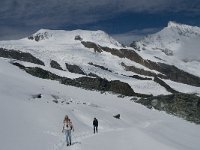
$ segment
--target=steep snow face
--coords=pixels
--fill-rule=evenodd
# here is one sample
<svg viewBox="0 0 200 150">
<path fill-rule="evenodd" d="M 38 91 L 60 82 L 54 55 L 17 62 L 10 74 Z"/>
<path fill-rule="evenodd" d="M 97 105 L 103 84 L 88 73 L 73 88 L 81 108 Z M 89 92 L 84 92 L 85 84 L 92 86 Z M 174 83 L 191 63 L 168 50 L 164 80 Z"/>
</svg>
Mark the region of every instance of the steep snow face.
<svg viewBox="0 0 200 150">
<path fill-rule="evenodd" d="M 144 58 L 149 59 L 155 61 L 166 63 L 177 66 L 179 68 L 188 72 L 190 72 L 198 76 L 200 76 L 200 72 L 198 71 L 200 68 L 200 49 L 199 51 L 200 43 L 200 28 L 176 23 L 174 22 L 169 22 L 167 27 L 164 28 L 164 29 L 157 33 L 150 35 L 146 37 L 142 40 L 135 43 L 138 48 L 139 52 Z"/>
<path fill-rule="evenodd" d="M 69 31 L 61 30 L 56 30 L 40 29 L 40 30 L 33 34 L 33 35 L 27 38 L 30 40 L 36 41 L 39 42 L 48 40 L 46 42 L 53 41 L 57 43 L 64 43 L 62 44 L 69 43 L 73 43 L 77 42 L 75 39 L 75 37 L 79 37 L 81 38 L 76 40 L 90 41 L 98 44 L 102 46 L 112 46 L 117 47 L 122 45 L 119 43 L 111 37 L 106 33 L 105 32 L 100 30 L 96 31 L 78 30 Z"/>
<path fill-rule="evenodd" d="M 200 61 L 200 53 L 199 49 L 200 45 L 200 28 L 198 27 L 194 27 L 186 25 L 178 24 L 173 22 L 169 22 L 167 27 L 155 34 L 146 37 L 142 40 L 138 42 L 137 43 L 141 50 L 159 50 L 169 56 L 175 56 L 180 59 L 184 61 L 193 61 L 195 60 Z"/>
</svg>

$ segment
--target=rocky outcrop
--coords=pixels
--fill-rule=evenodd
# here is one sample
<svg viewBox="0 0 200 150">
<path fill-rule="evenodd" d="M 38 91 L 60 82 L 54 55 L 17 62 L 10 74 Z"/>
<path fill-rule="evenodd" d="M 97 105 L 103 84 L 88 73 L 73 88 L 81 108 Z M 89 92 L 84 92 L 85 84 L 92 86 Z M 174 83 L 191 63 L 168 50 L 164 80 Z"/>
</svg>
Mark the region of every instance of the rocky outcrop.
<svg viewBox="0 0 200 150">
<path fill-rule="evenodd" d="M 130 47 L 132 47 L 136 50 L 140 51 L 140 47 L 137 45 L 137 41 L 133 41 L 130 45 Z"/>
<path fill-rule="evenodd" d="M 144 70 L 145 69 L 141 69 L 134 66 L 128 66 L 124 63 L 122 61 L 121 65 L 125 68 L 126 71 L 131 71 L 138 74 L 148 76 L 157 76 L 157 74 L 153 72 Z M 162 76 L 164 79 L 164 76 L 160 74 L 158 74 L 158 76 Z"/>
<path fill-rule="evenodd" d="M 174 94 L 165 96 L 160 96 L 145 98 L 140 99 L 135 102 L 142 104 L 151 109 L 152 108 L 162 111 L 166 111 L 168 113 L 185 119 L 186 120 L 199 124 L 200 124 L 200 97 L 197 96 L 193 94 L 189 94 L 177 93 L 178 94 Z"/>
<path fill-rule="evenodd" d="M 88 64 L 99 68 L 106 71 L 112 72 L 112 71 L 105 67 L 100 65 L 95 64 L 91 62 L 89 63 Z"/>
<path fill-rule="evenodd" d="M 60 64 L 53 60 L 51 60 L 50 65 L 51 67 L 56 69 L 63 70 L 60 65 Z"/>
<path fill-rule="evenodd" d="M 100 78 L 99 76 L 95 74 L 90 72 L 90 73 L 86 75 L 88 76 Z"/>
<path fill-rule="evenodd" d="M 154 78 L 155 83 L 156 82 L 165 88 L 168 92 L 173 93 L 180 93 L 172 88 L 162 80 L 158 77 L 156 75 Z"/>
<path fill-rule="evenodd" d="M 140 80 L 152 80 L 152 78 L 142 77 L 138 75 L 132 75 L 134 76 L 130 76 L 128 77 L 134 78 Z"/>
<path fill-rule="evenodd" d="M 36 64 L 42 65 L 44 66 L 45 64 L 40 60 L 32 55 L 32 54 L 19 51 L 13 50 L 9 50 L 2 48 L 0 48 L 0 57 L 9 58 L 15 59 L 17 60 L 29 62 Z"/>
<path fill-rule="evenodd" d="M 83 40 L 80 35 L 76 35 L 74 39 L 75 40 L 82 41 Z"/>
<path fill-rule="evenodd" d="M 82 87 L 86 88 L 87 89 L 93 90 L 94 89 L 100 91 L 112 91 L 112 92 L 121 94 L 127 96 L 131 96 L 135 95 L 134 91 L 132 89 L 129 84 L 116 80 L 114 81 L 109 81 L 105 79 L 99 78 L 91 78 L 85 77 L 81 77 L 74 80 L 79 82 L 77 83 L 80 83 Z"/>
<path fill-rule="evenodd" d="M 85 75 L 86 75 L 79 66 L 75 65 L 67 64 L 66 62 L 66 68 L 67 68 L 69 72 L 74 73 Z"/>
<path fill-rule="evenodd" d="M 47 32 L 43 32 L 45 33 L 39 33 L 32 35 L 28 37 L 29 40 L 33 40 L 37 42 L 42 41 L 40 40 L 50 39 L 48 38 L 52 36 Z"/>
<path fill-rule="evenodd" d="M 135 93 L 128 83 L 125 83 L 117 80 L 113 81 L 109 81 L 105 79 L 99 78 L 82 77 L 74 79 L 67 78 L 65 77 L 61 77 L 48 71 L 42 69 L 37 67 L 26 67 L 18 63 L 12 63 L 15 65 L 24 70 L 28 73 L 34 76 L 45 79 L 56 80 L 60 82 L 62 84 L 69 85 L 77 87 L 79 87 L 90 90 L 96 90 L 105 92 L 108 91 L 119 94 L 127 96 L 132 96 L 139 95 L 144 96 L 146 95 Z"/>
<path fill-rule="evenodd" d="M 186 84 L 200 87 L 200 78 L 196 76 L 186 72 L 172 65 L 170 65 L 162 63 L 157 63 L 147 60 L 149 61 L 143 61 L 143 65 L 152 70 L 156 70 L 163 74 L 158 74 L 157 76 L 163 79 L 169 79 L 173 81 L 182 83 Z M 146 71 L 144 71 L 133 66 L 130 66 L 126 67 L 126 70 L 132 71 L 139 74 L 146 75 L 155 76 L 155 75 L 150 73 Z"/>
<path fill-rule="evenodd" d="M 152 70 L 155 70 L 161 73 L 157 76 L 165 79 L 169 79 L 173 81 L 191 85 L 200 87 L 200 78 L 196 76 L 186 72 L 172 65 L 170 65 L 162 63 L 158 63 L 148 60 L 146 60 L 144 59 L 133 50 L 125 49 L 116 49 L 107 47 L 103 47 L 94 43 L 90 42 L 84 42 L 89 44 L 88 48 L 99 49 L 110 53 L 121 58 L 126 58 L 133 61 L 138 63 Z M 149 74 L 150 76 L 154 76 L 155 75 L 148 72 L 140 70 L 139 71 L 136 67 L 132 66 L 130 70 L 130 65 L 129 67 L 130 71 L 132 71 L 139 74 L 140 72 L 142 75 Z M 84 45 L 83 42 L 82 44 Z"/>
<path fill-rule="evenodd" d="M 137 95 L 132 89 L 128 83 L 125 83 L 118 80 L 114 80 L 116 81 L 110 81 L 109 84 L 110 82 L 110 86 L 109 90 L 114 92 L 122 94 L 122 95 L 131 96 Z"/>
<path fill-rule="evenodd" d="M 94 52 L 98 52 L 101 53 L 102 51 L 100 46 L 92 42 L 87 42 L 83 41 L 81 42 L 85 47 L 89 48 L 93 48 L 94 50 Z"/>
<path fill-rule="evenodd" d="M 162 64 L 164 63 L 158 63 L 157 68 L 158 71 L 164 74 L 170 79 L 171 79 L 172 81 L 179 82 L 195 86 L 199 86 L 200 88 L 200 78 L 196 76 L 179 69 L 176 67 L 172 65 Z"/>
</svg>

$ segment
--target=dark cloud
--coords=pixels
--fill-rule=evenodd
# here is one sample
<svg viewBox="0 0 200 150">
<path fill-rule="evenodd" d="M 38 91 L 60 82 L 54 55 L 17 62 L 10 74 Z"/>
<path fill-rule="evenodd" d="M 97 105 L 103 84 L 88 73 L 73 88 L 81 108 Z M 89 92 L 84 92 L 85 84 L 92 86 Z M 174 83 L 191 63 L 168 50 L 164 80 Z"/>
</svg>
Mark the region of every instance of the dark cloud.
<svg viewBox="0 0 200 150">
<path fill-rule="evenodd" d="M 156 13 L 179 12 L 187 12 L 188 15 L 200 15 L 200 4 L 199 0 L 191 0 L 193 1 L 185 0 L 0 0 L 0 32 L 4 29 L 17 30 L 12 28 L 19 28 L 19 32 L 23 28 L 30 31 L 43 27 L 50 28 L 59 28 L 63 26 L 63 25 L 67 26 L 68 25 L 72 26 L 88 24 L 110 19 L 120 14 L 129 12 L 132 13 Z M 2 35 L 1 32 L 0 35 L 0 39 Z"/>
<path fill-rule="evenodd" d="M 57 23 L 65 23 L 82 24 L 104 19 L 111 17 L 116 14 L 128 11 L 133 12 L 145 12 L 152 13 L 166 11 L 177 11 L 200 12 L 200 2 L 196 0 L 191 1 L 185 0 L 125 0 L 114 0 L 116 1 L 110 0 L 30 0 L 4 0 L 0 2 L 0 19 L 3 20 L 10 19 L 16 21 L 19 19 L 23 22 L 27 23 L 27 25 L 34 23 L 34 24 Z"/>
</svg>

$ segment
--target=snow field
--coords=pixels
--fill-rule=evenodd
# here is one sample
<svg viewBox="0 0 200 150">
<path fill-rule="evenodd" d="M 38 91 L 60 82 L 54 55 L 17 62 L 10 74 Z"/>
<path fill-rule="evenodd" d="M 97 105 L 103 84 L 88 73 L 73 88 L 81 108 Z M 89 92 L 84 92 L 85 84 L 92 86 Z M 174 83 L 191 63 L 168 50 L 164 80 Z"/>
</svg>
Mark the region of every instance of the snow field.
<svg viewBox="0 0 200 150">
<path fill-rule="evenodd" d="M 27 74 L 23 71 L 0 58 L 0 116 L 1 120 L 0 133 L 0 145 L 1 149 L 6 150 L 20 149 L 21 150 L 62 150 L 66 149 L 77 150 L 92 150 L 113 149 L 117 150 L 126 149 L 140 149 L 145 150 L 153 149 L 176 150 L 199 150 L 200 127 L 199 126 L 169 115 L 163 112 L 159 112 L 154 110 L 150 110 L 143 106 L 130 101 L 130 97 L 120 98 L 115 95 L 107 93 L 101 94 L 95 91 L 88 91 L 78 88 L 62 85 L 55 81 L 39 79 Z M 67 114 L 72 119 L 75 129 L 73 136 L 73 145 L 67 148 L 62 132 L 61 134 L 63 117 Z M 99 121 L 99 133 L 94 135 L 92 127 L 92 121 L 95 116 Z M 33 98 L 33 95 L 42 93 L 42 98 Z M 116 119 L 112 117 L 120 112 L 121 119 Z M 58 104 L 52 101 L 58 99 Z"/>
</svg>

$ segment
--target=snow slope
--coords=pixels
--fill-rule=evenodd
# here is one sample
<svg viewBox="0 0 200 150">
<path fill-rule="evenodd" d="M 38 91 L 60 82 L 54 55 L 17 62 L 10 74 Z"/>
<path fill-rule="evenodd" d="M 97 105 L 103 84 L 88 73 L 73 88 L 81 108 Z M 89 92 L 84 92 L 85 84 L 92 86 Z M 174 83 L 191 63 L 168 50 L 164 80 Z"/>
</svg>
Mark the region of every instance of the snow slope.
<svg viewBox="0 0 200 150">
<path fill-rule="evenodd" d="M 40 79 L 32 76 L 21 70 L 17 67 L 10 64 L 7 60 L 0 58 L 0 116 L 1 120 L 0 133 L 0 148 L 3 150 L 11 150 L 15 149 L 24 150 L 62 150 L 66 149 L 77 150 L 93 150 L 112 149 L 119 150 L 124 149 L 128 150 L 137 149 L 147 150 L 152 149 L 175 150 L 199 150 L 200 126 L 190 123 L 178 118 L 165 114 L 165 113 L 147 109 L 143 106 L 130 101 L 128 97 L 123 98 L 119 98 L 115 95 L 107 93 L 102 94 L 94 91 L 87 91 L 83 89 L 62 85 L 55 81 Z M 63 117 L 68 114 L 72 120 L 75 128 L 75 132 L 73 132 L 73 145 L 67 148 L 62 132 L 61 134 Z M 94 135 L 92 128 L 92 121 L 95 116 L 99 121 L 99 133 Z M 120 120 L 113 118 L 112 116 L 119 113 L 122 115 Z M 34 95 L 42 93 L 42 98 L 35 98 Z M 52 102 L 57 99 L 58 103 Z"/>
<path fill-rule="evenodd" d="M 78 34 L 83 40 L 94 42 L 102 46 L 106 46 L 111 48 L 115 48 L 119 49 L 123 47 L 120 44 L 107 34 L 102 31 L 94 31 L 76 30 L 72 31 L 56 30 L 52 30 L 42 29 L 32 35 L 33 37 L 37 36 L 41 36 L 42 38 L 41 40 L 37 41 L 26 38 L 20 40 L 6 41 L 0 41 L 0 47 L 8 49 L 12 49 L 30 53 L 37 58 L 41 60 L 45 63 L 45 67 L 40 66 L 41 68 L 45 68 L 45 70 L 49 70 L 54 73 L 67 77 L 66 72 L 56 70 L 50 68 L 50 61 L 54 60 L 58 62 L 65 71 L 66 69 L 66 63 L 80 66 L 86 74 L 93 73 L 99 76 L 108 80 L 119 80 L 128 83 L 132 87 L 135 92 L 140 93 L 156 95 L 165 94 L 170 94 L 166 89 L 161 86 L 153 81 L 144 81 L 135 79 L 128 77 L 122 76 L 124 75 L 131 76 L 136 74 L 134 73 L 125 71 L 121 64 L 123 62 L 127 65 L 132 65 L 145 70 L 153 72 L 157 74 L 160 72 L 149 69 L 137 63 L 124 58 L 120 58 L 109 53 L 105 52 L 99 53 L 95 53 L 93 49 L 89 49 L 83 46 L 79 40 L 75 40 L 75 38 Z M 113 72 L 113 73 L 100 69 L 89 64 L 90 62 L 107 68 Z M 27 66 L 33 66 L 33 64 L 21 62 Z M 68 77 L 75 78 L 72 76 L 70 76 L 68 72 Z M 75 77 L 79 77 L 76 74 Z"/>
</svg>

